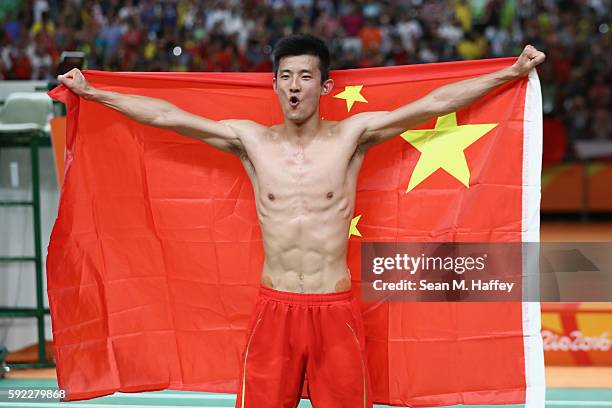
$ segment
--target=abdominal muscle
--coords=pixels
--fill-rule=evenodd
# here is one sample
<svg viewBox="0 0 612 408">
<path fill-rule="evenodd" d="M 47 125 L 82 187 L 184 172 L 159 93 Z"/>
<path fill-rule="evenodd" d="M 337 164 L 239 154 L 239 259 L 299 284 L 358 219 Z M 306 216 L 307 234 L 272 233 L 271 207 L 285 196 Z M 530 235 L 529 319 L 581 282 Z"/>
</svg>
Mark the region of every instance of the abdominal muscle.
<svg viewBox="0 0 612 408">
<path fill-rule="evenodd" d="M 351 287 L 350 275 L 346 263 L 347 238 L 352 208 L 347 197 L 337 197 L 327 198 L 334 193 L 324 195 L 321 199 L 310 197 L 308 208 L 299 208 L 296 197 L 276 197 L 272 200 L 265 196 L 258 206 L 263 211 L 258 211 L 264 244 L 265 258 L 261 281 L 261 285 L 278 290 L 300 293 L 322 293 L 346 291 Z M 297 201 L 293 204 L 280 202 L 284 199 Z"/>
</svg>

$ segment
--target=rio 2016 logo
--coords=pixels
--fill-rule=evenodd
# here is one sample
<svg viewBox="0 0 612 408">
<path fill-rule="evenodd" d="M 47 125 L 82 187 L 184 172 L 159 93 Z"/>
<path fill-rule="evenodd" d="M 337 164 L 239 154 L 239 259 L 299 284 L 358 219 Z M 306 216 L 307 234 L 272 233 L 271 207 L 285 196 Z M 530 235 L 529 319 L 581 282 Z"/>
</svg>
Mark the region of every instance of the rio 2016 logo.
<svg viewBox="0 0 612 408">
<path fill-rule="evenodd" d="M 569 336 L 559 335 L 549 330 L 543 330 L 542 333 L 544 348 L 545 351 L 609 351 L 612 347 L 612 341 L 608 336 L 608 332 L 603 332 L 599 337 L 589 336 L 585 336 L 581 331 L 577 330 L 572 331 Z"/>
</svg>

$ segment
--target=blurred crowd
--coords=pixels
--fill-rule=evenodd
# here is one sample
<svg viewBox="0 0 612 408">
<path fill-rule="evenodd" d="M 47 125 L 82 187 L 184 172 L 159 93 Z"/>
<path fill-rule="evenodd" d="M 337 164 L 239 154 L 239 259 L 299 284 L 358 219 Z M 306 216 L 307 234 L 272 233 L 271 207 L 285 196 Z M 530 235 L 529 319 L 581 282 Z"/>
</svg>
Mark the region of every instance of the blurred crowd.
<svg viewBox="0 0 612 408">
<path fill-rule="evenodd" d="M 544 113 L 561 124 L 568 140 L 583 139 L 612 140 L 611 95 L 612 83 L 611 0 L 402 0 L 377 1 L 367 0 L 224 0 L 0 0 L 0 79 L 48 79 L 55 76 L 62 51 L 83 51 L 86 56 L 85 68 L 122 71 L 272 71 L 270 56 L 274 43 L 285 34 L 307 32 L 325 39 L 332 52 L 332 69 L 340 69 L 513 56 L 518 55 L 525 44 L 532 44 L 547 53 L 547 62 L 538 69 L 542 84 Z"/>
</svg>

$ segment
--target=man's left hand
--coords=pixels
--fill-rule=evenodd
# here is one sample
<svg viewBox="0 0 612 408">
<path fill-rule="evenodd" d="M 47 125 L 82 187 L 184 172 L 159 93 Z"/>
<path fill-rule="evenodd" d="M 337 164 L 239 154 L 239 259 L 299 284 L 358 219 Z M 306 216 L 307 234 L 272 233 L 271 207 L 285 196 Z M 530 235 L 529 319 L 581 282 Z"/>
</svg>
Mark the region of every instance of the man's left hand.
<svg viewBox="0 0 612 408">
<path fill-rule="evenodd" d="M 544 61 L 546 56 L 543 52 L 539 51 L 534 47 L 528 44 L 524 49 L 520 55 L 518 59 L 512 67 L 517 75 L 517 76 L 521 77 L 527 75 L 530 71 L 532 69 Z"/>
</svg>

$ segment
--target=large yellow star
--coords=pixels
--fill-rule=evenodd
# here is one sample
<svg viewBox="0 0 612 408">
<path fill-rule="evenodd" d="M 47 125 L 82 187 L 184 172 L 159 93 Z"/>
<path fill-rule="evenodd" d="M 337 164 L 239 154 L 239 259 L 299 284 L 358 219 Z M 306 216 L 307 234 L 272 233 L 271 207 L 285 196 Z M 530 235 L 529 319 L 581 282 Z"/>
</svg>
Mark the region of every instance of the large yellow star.
<svg viewBox="0 0 612 408">
<path fill-rule="evenodd" d="M 350 238 L 351 235 L 355 235 L 361 237 L 362 235 L 358 229 L 357 228 L 357 224 L 362 215 L 360 214 L 352 219 L 350 225 L 348 237 Z"/>
<path fill-rule="evenodd" d="M 410 130 L 402 133 L 401 137 L 415 147 L 421 154 L 412 174 L 408 185 L 407 192 L 411 190 L 438 169 L 444 170 L 469 188 L 470 171 L 463 150 L 472 144 L 499 124 L 471 124 L 458 126 L 455 112 L 437 118 L 435 129 L 419 130 Z"/>
<path fill-rule="evenodd" d="M 351 112 L 350 111 L 355 101 L 369 103 L 363 96 L 360 92 L 364 85 L 357 85 L 355 86 L 345 86 L 344 90 L 338 94 L 334 95 L 335 98 L 346 99 L 347 111 Z"/>
</svg>

